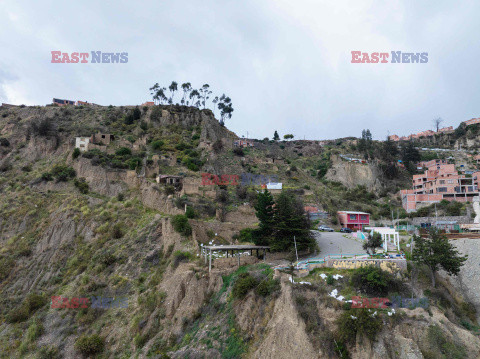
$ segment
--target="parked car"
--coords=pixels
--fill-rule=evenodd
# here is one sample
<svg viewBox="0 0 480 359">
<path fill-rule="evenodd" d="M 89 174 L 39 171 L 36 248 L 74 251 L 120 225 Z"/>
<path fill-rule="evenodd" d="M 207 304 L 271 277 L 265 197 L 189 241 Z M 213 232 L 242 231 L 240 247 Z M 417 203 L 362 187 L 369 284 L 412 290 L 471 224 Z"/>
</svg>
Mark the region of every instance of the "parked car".
<svg viewBox="0 0 480 359">
<path fill-rule="evenodd" d="M 343 229 L 342 227 L 340 231 L 346 233 L 352 233 L 352 230 L 350 228 L 344 227 Z"/>
<path fill-rule="evenodd" d="M 318 228 L 319 231 L 321 231 L 334 232 L 334 229 L 328 226 L 324 225 L 320 225 Z"/>
</svg>

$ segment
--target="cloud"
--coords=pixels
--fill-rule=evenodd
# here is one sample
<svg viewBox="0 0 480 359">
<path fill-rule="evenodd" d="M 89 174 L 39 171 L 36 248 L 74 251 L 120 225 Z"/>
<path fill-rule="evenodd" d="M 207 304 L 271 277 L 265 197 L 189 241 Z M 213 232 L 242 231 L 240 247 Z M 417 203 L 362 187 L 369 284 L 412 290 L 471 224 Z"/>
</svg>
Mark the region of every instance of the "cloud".
<svg viewBox="0 0 480 359">
<path fill-rule="evenodd" d="M 46 105 L 54 97 L 85 100 L 107 105 L 139 104 L 149 99 L 149 87 L 158 82 L 167 86 L 173 80 L 180 83 L 188 81 L 198 88 L 208 82 L 216 95 L 227 94 L 232 98 L 235 110 L 227 126 L 239 134 L 260 138 L 273 136 L 274 129 L 281 134 L 292 133 L 298 138 L 320 139 L 360 135 L 363 128 L 370 128 L 375 138 L 383 138 L 389 133 L 408 134 L 432 127 L 431 118 L 443 116 L 445 125 L 456 125 L 461 121 L 479 115 L 475 97 L 479 90 L 479 24 L 476 18 L 480 4 L 473 2 L 455 3 L 438 0 L 432 8 L 429 3 L 394 0 L 389 2 L 363 1 L 272 0 L 220 1 L 135 2 L 118 1 L 113 4 L 88 1 L 66 3 L 6 0 L 2 2 L 0 14 L 0 47 L 5 50 L 0 60 L 0 96 L 8 102 Z M 108 52 L 129 52 L 128 64 L 51 64 L 49 55 L 51 50 L 88 52 L 96 50 Z M 382 51 L 429 52 L 428 64 L 351 64 L 351 50 Z"/>
</svg>

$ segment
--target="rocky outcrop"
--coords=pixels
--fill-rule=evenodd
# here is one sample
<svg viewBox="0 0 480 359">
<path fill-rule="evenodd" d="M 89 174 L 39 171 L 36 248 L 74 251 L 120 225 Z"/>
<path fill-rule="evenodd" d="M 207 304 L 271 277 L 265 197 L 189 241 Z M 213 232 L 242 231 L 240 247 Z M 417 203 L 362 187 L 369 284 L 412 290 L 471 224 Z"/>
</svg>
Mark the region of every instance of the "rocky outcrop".
<svg viewBox="0 0 480 359">
<path fill-rule="evenodd" d="M 331 181 L 337 181 L 349 188 L 353 188 L 358 185 L 362 185 L 366 187 L 370 190 L 376 190 L 382 187 L 380 180 L 381 175 L 377 167 L 372 164 L 365 164 L 350 162 L 343 160 L 337 156 L 332 156 L 332 166 L 328 171 L 325 178 Z"/>
</svg>

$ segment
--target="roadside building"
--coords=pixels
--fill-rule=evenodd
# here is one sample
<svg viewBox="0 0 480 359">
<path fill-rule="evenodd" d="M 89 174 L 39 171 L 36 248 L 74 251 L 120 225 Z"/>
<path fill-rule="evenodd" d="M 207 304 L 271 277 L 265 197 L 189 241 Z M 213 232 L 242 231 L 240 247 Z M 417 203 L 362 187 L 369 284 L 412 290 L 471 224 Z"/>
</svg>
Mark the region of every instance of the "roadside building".
<svg viewBox="0 0 480 359">
<path fill-rule="evenodd" d="M 170 185 L 174 186 L 176 190 L 180 190 L 182 189 L 183 181 L 183 177 L 181 176 L 167 175 L 158 175 L 156 178 L 157 183 L 166 185 Z"/>
<path fill-rule="evenodd" d="M 88 150 L 88 146 L 90 139 L 89 137 L 76 137 L 75 140 L 75 147 L 78 148 L 83 152 Z"/>
<path fill-rule="evenodd" d="M 52 103 L 52 104 L 60 106 L 75 105 L 75 101 L 63 99 L 59 99 L 53 98 Z"/>
<path fill-rule="evenodd" d="M 328 213 L 320 210 L 318 207 L 312 206 L 305 206 L 304 209 L 307 215 L 310 219 L 311 220 L 324 219 L 328 218 Z"/>
<path fill-rule="evenodd" d="M 104 145 L 108 145 L 109 144 L 115 140 L 115 136 L 111 134 L 106 134 L 99 133 L 92 135 L 90 139 L 90 142 L 94 144 Z"/>
<path fill-rule="evenodd" d="M 235 140 L 233 143 L 234 146 L 237 147 L 243 148 L 254 147 L 253 142 L 245 139 L 238 139 L 240 140 Z"/>
<path fill-rule="evenodd" d="M 338 211 L 337 214 L 338 220 L 341 226 L 347 228 L 354 230 L 362 230 L 364 226 L 370 225 L 370 214 L 365 212 L 347 211 Z"/>
<path fill-rule="evenodd" d="M 150 107 L 155 105 L 154 102 L 150 102 L 148 101 L 144 103 L 140 106 L 146 106 Z"/>
</svg>

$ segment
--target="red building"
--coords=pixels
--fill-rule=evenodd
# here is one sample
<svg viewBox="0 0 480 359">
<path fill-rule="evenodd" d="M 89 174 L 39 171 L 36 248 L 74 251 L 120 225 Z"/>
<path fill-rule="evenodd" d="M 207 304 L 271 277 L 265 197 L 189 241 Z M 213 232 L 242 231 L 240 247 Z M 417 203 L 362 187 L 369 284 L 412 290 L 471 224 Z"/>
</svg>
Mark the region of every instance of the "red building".
<svg viewBox="0 0 480 359">
<path fill-rule="evenodd" d="M 365 212 L 345 211 L 338 211 L 337 214 L 338 219 L 341 226 L 349 228 L 353 230 L 362 230 L 364 226 L 370 226 L 370 214 Z"/>
</svg>

